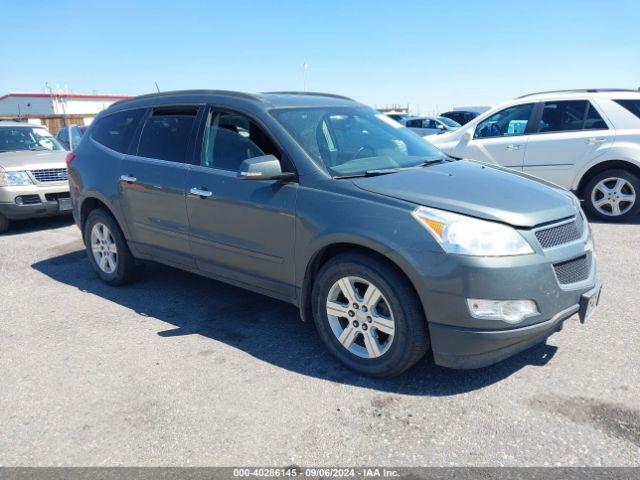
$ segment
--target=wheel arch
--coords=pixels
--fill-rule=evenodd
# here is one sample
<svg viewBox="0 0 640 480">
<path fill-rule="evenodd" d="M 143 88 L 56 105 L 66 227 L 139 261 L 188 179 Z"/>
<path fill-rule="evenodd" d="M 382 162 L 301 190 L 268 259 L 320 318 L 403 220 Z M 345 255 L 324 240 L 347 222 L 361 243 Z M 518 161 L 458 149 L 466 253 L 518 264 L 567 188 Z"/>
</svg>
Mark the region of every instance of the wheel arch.
<svg viewBox="0 0 640 480">
<path fill-rule="evenodd" d="M 593 176 L 606 170 L 615 169 L 620 169 L 628 171 L 640 178 L 640 163 L 632 160 L 624 159 L 612 159 L 601 161 L 587 168 L 585 172 L 581 174 L 577 183 L 573 189 L 578 195 L 582 197 L 584 193 L 584 188 Z"/>
<path fill-rule="evenodd" d="M 409 264 L 403 261 L 401 257 L 393 254 L 393 250 L 373 242 L 362 242 L 351 239 L 326 243 L 320 247 L 312 254 L 307 263 L 301 288 L 299 306 L 301 318 L 304 322 L 312 318 L 311 293 L 314 281 L 320 269 L 330 260 L 343 253 L 359 252 L 373 257 L 384 262 L 393 268 L 406 279 L 413 290 L 426 318 L 426 312 L 421 298 L 415 287 L 414 281 L 416 276 Z"/>
<path fill-rule="evenodd" d="M 125 224 L 115 210 L 109 206 L 109 201 L 101 195 L 97 193 L 93 193 L 85 197 L 82 201 L 79 208 L 80 218 L 80 229 L 84 238 L 84 229 L 87 218 L 91 212 L 96 209 L 102 209 L 109 213 L 116 221 L 122 230 L 126 239 L 130 238 L 129 237 Z"/>
</svg>

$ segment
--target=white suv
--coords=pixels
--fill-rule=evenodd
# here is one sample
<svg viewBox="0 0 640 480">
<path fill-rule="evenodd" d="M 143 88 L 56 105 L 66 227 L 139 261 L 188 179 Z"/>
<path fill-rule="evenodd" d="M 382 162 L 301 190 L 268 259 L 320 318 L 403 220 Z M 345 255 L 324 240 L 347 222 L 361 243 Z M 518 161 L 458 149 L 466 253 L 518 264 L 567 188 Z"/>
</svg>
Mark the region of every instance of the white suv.
<svg viewBox="0 0 640 480">
<path fill-rule="evenodd" d="M 539 93 L 523 96 L 494 108 L 453 132 L 427 138 L 429 141 L 451 156 L 497 164 L 536 176 L 573 191 L 582 199 L 585 209 L 591 216 L 602 220 L 621 221 L 636 215 L 640 209 L 640 110 L 640 92 L 634 90 L 590 89 Z"/>
</svg>

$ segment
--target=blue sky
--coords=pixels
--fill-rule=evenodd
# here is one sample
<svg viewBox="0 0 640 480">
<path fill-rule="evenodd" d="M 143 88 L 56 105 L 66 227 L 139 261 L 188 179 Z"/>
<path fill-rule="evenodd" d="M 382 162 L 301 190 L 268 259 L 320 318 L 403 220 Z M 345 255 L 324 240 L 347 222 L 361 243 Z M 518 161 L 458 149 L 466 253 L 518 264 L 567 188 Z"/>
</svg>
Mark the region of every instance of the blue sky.
<svg viewBox="0 0 640 480">
<path fill-rule="evenodd" d="M 69 87 L 70 91 L 139 94 L 155 90 L 154 81 L 164 90 L 192 88 L 218 88 L 254 92 L 258 91 L 302 89 L 302 63 L 307 61 L 309 90 L 342 93 L 374 106 L 408 103 L 425 113 L 466 104 L 495 104 L 521 94 L 539 90 L 597 86 L 640 88 L 640 1 L 630 1 L 446 1 L 275 0 L 269 1 L 86 1 L 3 0 L 0 18 L 0 94 L 12 91 L 43 91 L 45 82 Z"/>
</svg>

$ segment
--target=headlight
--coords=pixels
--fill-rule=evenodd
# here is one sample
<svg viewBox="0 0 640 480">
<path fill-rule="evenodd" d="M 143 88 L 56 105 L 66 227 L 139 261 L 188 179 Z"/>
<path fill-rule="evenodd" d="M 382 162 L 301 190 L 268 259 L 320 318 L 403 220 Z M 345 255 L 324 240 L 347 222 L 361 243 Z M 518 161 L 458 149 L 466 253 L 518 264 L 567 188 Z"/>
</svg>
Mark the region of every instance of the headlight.
<svg viewBox="0 0 640 480">
<path fill-rule="evenodd" d="M 528 254 L 534 253 L 533 249 L 525 239 L 513 228 L 496 222 L 485 221 L 459 214 L 427 207 L 419 207 L 414 210 L 413 215 L 435 238 L 447 253 L 481 256 L 504 256 Z"/>
<path fill-rule="evenodd" d="M 0 169 L 0 186 L 18 186 L 31 185 L 32 182 L 28 175 L 26 171 L 11 171 L 7 172 Z"/>
</svg>

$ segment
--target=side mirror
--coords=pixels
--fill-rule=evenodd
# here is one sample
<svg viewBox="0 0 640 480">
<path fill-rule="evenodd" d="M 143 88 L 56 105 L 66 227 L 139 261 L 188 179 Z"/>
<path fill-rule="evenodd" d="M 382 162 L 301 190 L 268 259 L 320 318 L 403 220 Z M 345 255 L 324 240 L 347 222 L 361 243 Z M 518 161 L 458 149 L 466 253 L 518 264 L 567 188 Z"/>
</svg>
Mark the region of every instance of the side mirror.
<svg viewBox="0 0 640 480">
<path fill-rule="evenodd" d="M 440 130 L 445 130 L 445 126 L 441 124 L 437 124 L 436 128 Z"/>
<path fill-rule="evenodd" d="M 296 175 L 289 172 L 282 172 L 281 166 L 279 161 L 274 155 L 263 155 L 265 156 L 256 157 L 245 160 L 241 163 L 237 176 L 237 178 L 244 180 L 279 180 L 283 181 L 290 180 Z"/>
</svg>

